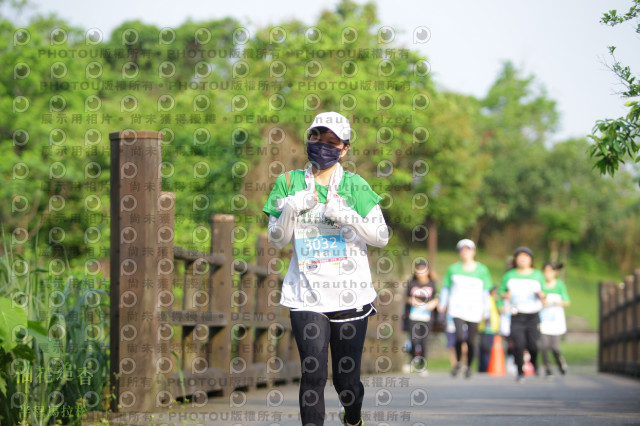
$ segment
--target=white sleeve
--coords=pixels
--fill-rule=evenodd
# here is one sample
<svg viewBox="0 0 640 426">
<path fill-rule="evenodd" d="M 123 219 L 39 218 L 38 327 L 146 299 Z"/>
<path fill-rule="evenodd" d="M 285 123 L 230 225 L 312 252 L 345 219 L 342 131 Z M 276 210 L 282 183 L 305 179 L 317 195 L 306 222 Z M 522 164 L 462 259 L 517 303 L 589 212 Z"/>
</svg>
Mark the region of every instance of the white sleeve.
<svg viewBox="0 0 640 426">
<path fill-rule="evenodd" d="M 377 203 L 371 210 L 364 219 L 355 211 L 342 202 L 334 204 L 330 210 L 325 212 L 326 216 L 340 224 L 345 228 L 345 237 L 349 239 L 348 233 L 352 230 L 368 244 L 377 247 L 382 247 L 386 246 L 389 240 L 389 230 L 387 226 L 381 210 Z"/>
<path fill-rule="evenodd" d="M 368 244 L 377 247 L 385 247 L 389 240 L 389 231 L 380 207 L 377 203 L 370 211 L 364 219 L 359 216 L 354 210 L 354 212 L 359 220 L 354 221 L 352 225 L 357 234 Z"/>
<path fill-rule="evenodd" d="M 444 286 L 441 290 L 440 295 L 440 301 L 438 307 L 439 308 L 441 309 L 448 304 L 449 294 L 449 288 Z"/>
<path fill-rule="evenodd" d="M 269 215 L 268 232 L 269 241 L 278 249 L 284 248 L 292 239 L 296 218 L 301 212 L 313 208 L 317 203 L 317 199 L 312 190 L 299 190 L 295 194 L 276 200 L 275 209 L 281 213 L 277 219 L 274 215 Z"/>
<path fill-rule="evenodd" d="M 281 249 L 288 245 L 288 243 L 292 240 L 296 214 L 295 210 L 286 203 L 279 217 L 275 217 L 274 215 L 269 215 L 268 232 L 268 239 L 276 248 Z"/>
</svg>

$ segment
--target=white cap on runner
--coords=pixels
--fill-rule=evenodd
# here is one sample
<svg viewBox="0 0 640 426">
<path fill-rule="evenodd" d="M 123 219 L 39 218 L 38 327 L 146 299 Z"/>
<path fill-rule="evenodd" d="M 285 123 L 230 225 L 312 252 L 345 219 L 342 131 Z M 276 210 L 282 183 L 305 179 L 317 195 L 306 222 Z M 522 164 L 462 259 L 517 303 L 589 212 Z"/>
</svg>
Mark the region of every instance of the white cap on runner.
<svg viewBox="0 0 640 426">
<path fill-rule="evenodd" d="M 463 239 L 458 242 L 456 247 L 458 251 L 459 250 L 464 247 L 467 247 L 473 250 L 477 249 L 473 241 L 469 239 Z"/>
<path fill-rule="evenodd" d="M 307 131 L 317 127 L 325 127 L 331 130 L 337 137 L 343 141 L 350 141 L 351 130 L 349 120 L 344 116 L 334 111 L 320 113 L 316 116 Z"/>
</svg>

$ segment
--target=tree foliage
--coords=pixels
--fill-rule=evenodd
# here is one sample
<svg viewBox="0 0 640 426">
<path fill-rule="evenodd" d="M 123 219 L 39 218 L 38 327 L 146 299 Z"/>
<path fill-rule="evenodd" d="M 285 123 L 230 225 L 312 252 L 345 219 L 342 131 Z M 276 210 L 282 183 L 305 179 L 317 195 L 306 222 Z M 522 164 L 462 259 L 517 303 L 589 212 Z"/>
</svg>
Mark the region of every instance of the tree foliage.
<svg viewBox="0 0 640 426">
<path fill-rule="evenodd" d="M 609 173 L 612 177 L 621 165 L 625 164 L 625 160 L 629 160 L 633 163 L 640 163 L 640 103 L 636 100 L 628 100 L 624 105 L 630 109 L 626 116 L 615 119 L 606 119 L 597 121 L 590 136 L 594 143 L 589 149 L 590 156 L 596 159 L 595 167 L 603 174 Z M 619 93 L 624 98 L 637 98 L 640 94 L 640 82 L 628 66 L 623 65 L 615 56 L 615 46 L 610 46 L 609 51 L 614 63 L 609 67 L 626 89 Z M 631 20 L 637 19 L 635 33 L 640 34 L 640 5 L 640 0 L 633 0 L 629 11 L 620 16 L 616 9 L 603 14 L 600 22 L 613 27 Z"/>
<path fill-rule="evenodd" d="M 109 237 L 109 132 L 127 129 L 163 131 L 163 190 L 176 192 L 176 245 L 207 250 L 209 242 L 194 239 L 194 228 L 207 225 L 211 213 L 235 213 L 246 233 L 235 241 L 241 256 L 254 246 L 257 233 L 266 226 L 262 206 L 275 178 L 285 170 L 304 167 L 306 161 L 304 131 L 316 113 L 333 109 L 350 117 L 354 133 L 351 151 L 344 160 L 345 168 L 362 175 L 383 198 L 383 212 L 394 233 L 392 246 L 423 245 L 415 230 L 435 222 L 448 239 L 468 234 L 480 241 L 509 227 L 540 223 L 546 230 L 531 245 L 545 246 L 549 240 L 597 250 L 599 243 L 623 226 L 637 230 L 633 214 L 638 192 L 629 189 L 627 172 L 608 183 L 591 173 L 586 141 L 574 140 L 549 147 L 548 138 L 559 122 L 555 103 L 533 76 L 524 76 L 507 61 L 486 96 L 479 98 L 436 88 L 429 72 L 428 57 L 391 41 L 373 3 L 361 5 L 345 0 L 333 10 L 324 11 L 311 26 L 292 19 L 251 32 L 234 18 L 185 22 L 176 28 L 161 28 L 138 21 L 124 22 L 110 34 L 97 39 L 85 29 L 72 27 L 55 15 L 37 16 L 21 29 L 6 18 L 0 19 L 0 50 L 5 66 L 0 69 L 0 177 L 0 192 L 7 203 L 0 205 L 0 219 L 11 231 L 19 227 L 50 236 L 46 250 L 66 249 L 73 257 L 108 257 Z M 92 226 L 102 233 L 97 243 L 86 243 L 84 232 Z M 606 251 L 627 259 L 634 249 L 628 244 L 620 252 Z"/>
</svg>

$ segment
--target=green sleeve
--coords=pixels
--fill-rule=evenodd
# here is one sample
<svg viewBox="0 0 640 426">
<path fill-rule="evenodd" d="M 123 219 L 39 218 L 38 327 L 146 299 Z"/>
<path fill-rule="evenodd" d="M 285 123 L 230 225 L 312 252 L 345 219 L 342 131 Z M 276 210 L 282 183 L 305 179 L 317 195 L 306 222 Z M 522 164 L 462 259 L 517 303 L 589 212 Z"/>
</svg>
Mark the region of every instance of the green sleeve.
<svg viewBox="0 0 640 426">
<path fill-rule="evenodd" d="M 484 289 L 487 290 L 491 290 L 493 287 L 493 283 L 489 269 L 484 265 L 482 265 L 484 270 L 483 278 L 484 284 Z"/>
<path fill-rule="evenodd" d="M 498 289 L 498 294 L 506 293 L 508 290 L 507 283 L 509 279 L 509 272 L 508 272 L 504 274 L 502 278 L 501 283 Z"/>
<path fill-rule="evenodd" d="M 276 206 L 275 204 L 277 199 L 285 198 L 287 195 L 286 182 L 286 178 L 284 173 L 277 177 L 273 188 L 270 193 L 266 202 L 262 210 L 266 215 L 272 215 L 276 217 L 280 216 L 281 212 L 276 210 Z"/>
<path fill-rule="evenodd" d="M 379 203 L 382 198 L 372 189 L 365 179 L 355 173 L 350 189 L 351 193 L 351 199 L 353 200 L 353 204 L 352 208 L 362 217 L 366 217 L 372 208 Z M 349 201 L 348 197 L 343 197 Z"/>
<path fill-rule="evenodd" d="M 558 284 L 561 284 L 560 290 L 561 296 L 563 301 L 568 302 L 570 302 L 570 298 L 569 298 L 567 289 L 566 285 L 562 280 L 558 280 Z"/>
<path fill-rule="evenodd" d="M 452 270 L 452 266 L 450 266 L 447 270 L 443 279 L 442 285 L 442 289 L 447 288 L 451 289 L 451 280 Z"/>
</svg>

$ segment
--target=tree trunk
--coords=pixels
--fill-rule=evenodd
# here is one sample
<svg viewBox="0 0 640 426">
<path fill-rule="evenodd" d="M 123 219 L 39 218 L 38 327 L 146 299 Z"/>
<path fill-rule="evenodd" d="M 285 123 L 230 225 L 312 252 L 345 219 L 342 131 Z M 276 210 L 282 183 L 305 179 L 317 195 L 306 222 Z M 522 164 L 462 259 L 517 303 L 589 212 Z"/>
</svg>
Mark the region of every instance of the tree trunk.
<svg viewBox="0 0 640 426">
<path fill-rule="evenodd" d="M 479 245 L 480 237 L 481 232 L 484 226 L 484 224 L 482 220 L 478 220 L 475 224 L 470 234 L 470 239 L 476 243 L 476 246 Z"/>
<path fill-rule="evenodd" d="M 564 281 L 566 281 L 565 276 L 566 278 L 566 274 L 567 262 L 570 249 L 570 241 L 566 240 L 562 242 L 562 247 L 561 260 L 565 267 L 561 269 L 560 274 L 560 278 Z"/>
<path fill-rule="evenodd" d="M 559 249 L 559 244 L 557 240 L 551 239 L 549 240 L 550 256 L 550 260 L 556 262 L 558 261 Z"/>
<path fill-rule="evenodd" d="M 427 219 L 428 239 L 427 237 L 428 247 L 428 260 L 430 264 L 430 269 L 434 271 L 436 263 L 437 245 L 437 236 L 438 232 L 437 227 L 437 223 L 432 219 Z"/>
</svg>

